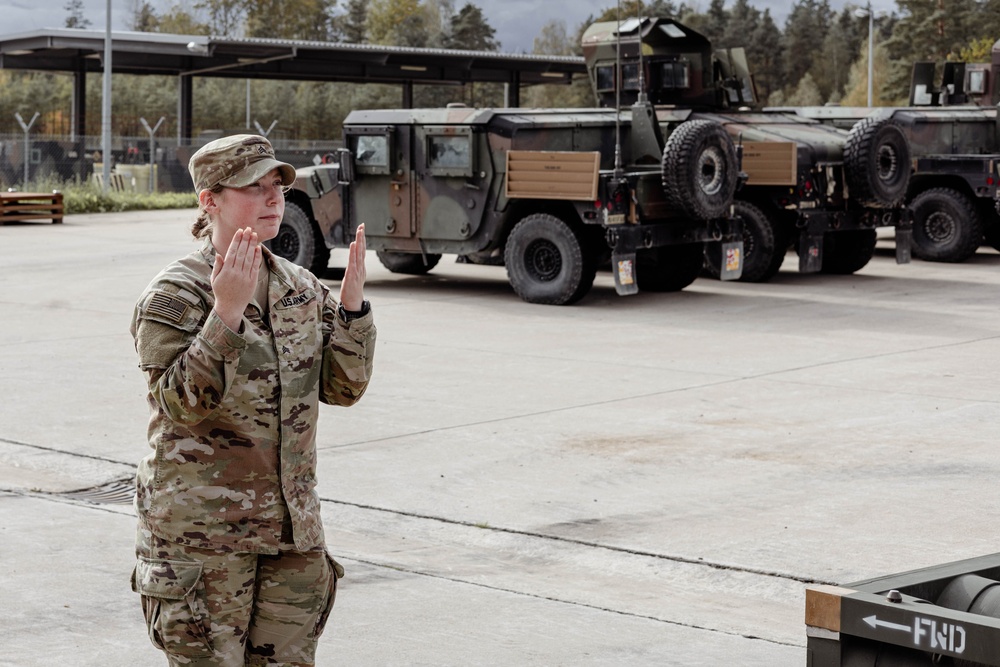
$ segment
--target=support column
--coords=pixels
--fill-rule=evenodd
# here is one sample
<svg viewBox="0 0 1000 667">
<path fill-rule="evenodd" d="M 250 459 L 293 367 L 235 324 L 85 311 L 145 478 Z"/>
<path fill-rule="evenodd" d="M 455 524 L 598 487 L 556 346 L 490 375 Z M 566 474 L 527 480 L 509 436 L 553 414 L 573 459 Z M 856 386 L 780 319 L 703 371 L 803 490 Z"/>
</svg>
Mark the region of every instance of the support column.
<svg viewBox="0 0 1000 667">
<path fill-rule="evenodd" d="M 510 71 L 510 80 L 505 87 L 505 105 L 509 108 L 515 108 L 520 107 L 520 72 L 516 71 Z"/>
<path fill-rule="evenodd" d="M 402 108 L 409 109 L 413 108 L 413 81 L 407 81 L 402 83 Z"/>
<path fill-rule="evenodd" d="M 92 175 L 92 161 L 86 158 L 87 145 L 86 138 L 86 69 L 83 59 L 78 59 L 76 68 L 73 73 L 71 119 L 71 140 L 74 144 L 74 151 L 77 157 L 73 162 L 73 174 L 82 182 L 86 182 Z"/>
<path fill-rule="evenodd" d="M 83 58 L 77 60 L 77 67 L 73 74 L 73 95 L 71 115 L 71 127 L 70 132 L 72 141 L 82 141 L 86 131 L 86 70 Z"/>
<path fill-rule="evenodd" d="M 190 145 L 193 132 L 193 82 L 191 76 L 179 75 L 178 90 L 178 145 Z"/>
</svg>

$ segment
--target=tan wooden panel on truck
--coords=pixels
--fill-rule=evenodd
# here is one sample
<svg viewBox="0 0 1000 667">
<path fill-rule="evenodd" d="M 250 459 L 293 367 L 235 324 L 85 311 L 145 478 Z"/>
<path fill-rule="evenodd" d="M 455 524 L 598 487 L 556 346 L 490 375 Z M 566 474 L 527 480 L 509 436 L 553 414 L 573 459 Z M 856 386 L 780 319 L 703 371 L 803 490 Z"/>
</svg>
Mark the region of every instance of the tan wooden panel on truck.
<svg viewBox="0 0 1000 667">
<path fill-rule="evenodd" d="M 506 197 L 513 198 L 546 199 L 592 201 L 597 198 L 600 152 L 537 151 L 511 150 L 507 152 L 506 171 Z"/>
<path fill-rule="evenodd" d="M 797 182 L 797 145 L 793 142 L 743 142 L 742 170 L 749 175 L 747 185 L 780 185 L 795 186 Z"/>
</svg>

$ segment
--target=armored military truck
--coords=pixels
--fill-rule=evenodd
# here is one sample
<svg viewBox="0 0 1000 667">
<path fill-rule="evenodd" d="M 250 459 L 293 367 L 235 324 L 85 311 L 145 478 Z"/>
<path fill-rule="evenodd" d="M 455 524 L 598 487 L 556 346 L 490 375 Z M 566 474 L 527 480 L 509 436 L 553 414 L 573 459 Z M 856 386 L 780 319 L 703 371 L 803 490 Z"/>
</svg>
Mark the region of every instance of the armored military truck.
<svg viewBox="0 0 1000 667">
<path fill-rule="evenodd" d="M 299 170 L 295 187 L 287 195 L 285 221 L 271 248 L 319 271 L 328 261 L 328 246 L 345 246 L 357 225 L 364 221 L 369 246 L 391 272 L 425 274 L 447 253 L 477 260 L 502 257 L 513 290 L 527 302 L 566 305 L 580 299 L 592 286 L 598 267 L 610 260 L 618 293 L 681 290 L 699 275 L 705 243 L 717 243 L 724 278 L 739 278 L 742 248 L 738 221 L 729 216 L 740 173 L 735 145 L 719 124 L 701 119 L 678 124 L 662 144 L 643 105 L 621 112 L 604 109 L 563 110 L 477 109 L 454 105 L 437 109 L 353 111 L 344 121 L 344 148 L 330 164 Z"/>
<path fill-rule="evenodd" d="M 1000 554 L 994 554 L 838 586 L 824 585 L 812 586 L 806 590 L 807 667 L 929 667 L 943 665 L 966 667 L 1000 666 Z"/>
<path fill-rule="evenodd" d="M 665 18 L 636 18 L 621 22 L 595 23 L 583 35 L 583 48 L 594 89 L 601 106 L 615 108 L 646 96 L 655 105 L 656 125 L 666 134 L 679 124 L 698 119 L 720 124 L 742 148 L 742 168 L 749 178 L 737 195 L 736 210 L 743 223 L 745 258 L 742 281 L 765 281 L 777 273 L 790 245 L 798 250 L 800 271 L 850 274 L 864 267 L 874 254 L 877 227 L 896 227 L 897 261 L 909 262 L 909 215 L 903 204 L 910 176 L 909 145 L 900 128 L 890 119 L 862 119 L 848 131 L 790 113 L 751 110 L 758 102 L 743 48 L 713 50 L 708 38 L 674 20 Z M 708 270 L 718 272 L 717 251 L 707 257 Z"/>
<path fill-rule="evenodd" d="M 1000 95 L 995 83 L 1000 67 L 1000 45 L 993 47 L 993 63 L 945 63 L 940 85 L 933 84 L 934 63 L 915 63 L 913 70 L 909 106 L 904 108 L 832 107 L 785 108 L 781 111 L 840 127 L 851 126 L 864 119 L 874 122 L 892 121 L 900 127 L 908 139 L 913 157 L 913 172 L 905 198 L 913 214 L 913 255 L 928 261 L 961 262 L 973 256 L 983 240 L 1000 250 L 1000 217 L 995 210 L 1000 154 L 996 104 Z"/>
</svg>

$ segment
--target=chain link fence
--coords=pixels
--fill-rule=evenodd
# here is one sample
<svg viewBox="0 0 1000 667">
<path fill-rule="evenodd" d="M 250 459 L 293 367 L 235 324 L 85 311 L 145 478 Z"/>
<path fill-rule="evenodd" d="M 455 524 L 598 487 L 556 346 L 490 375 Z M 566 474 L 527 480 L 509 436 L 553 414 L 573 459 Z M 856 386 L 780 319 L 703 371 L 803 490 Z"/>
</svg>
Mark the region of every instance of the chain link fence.
<svg viewBox="0 0 1000 667">
<path fill-rule="evenodd" d="M 103 170 L 102 140 L 100 136 L 80 137 L 45 135 L 16 134 L 0 134 L 0 191 L 29 189 L 34 184 L 102 182 Z M 182 192 L 193 187 L 186 167 L 190 157 L 201 145 L 229 133 L 220 132 L 204 133 L 188 144 L 180 145 L 176 137 L 154 137 L 151 145 L 150 137 L 113 137 L 112 144 L 110 189 L 133 192 Z M 317 164 L 342 145 L 336 141 L 285 140 L 272 140 L 278 159 L 299 167 Z"/>
</svg>

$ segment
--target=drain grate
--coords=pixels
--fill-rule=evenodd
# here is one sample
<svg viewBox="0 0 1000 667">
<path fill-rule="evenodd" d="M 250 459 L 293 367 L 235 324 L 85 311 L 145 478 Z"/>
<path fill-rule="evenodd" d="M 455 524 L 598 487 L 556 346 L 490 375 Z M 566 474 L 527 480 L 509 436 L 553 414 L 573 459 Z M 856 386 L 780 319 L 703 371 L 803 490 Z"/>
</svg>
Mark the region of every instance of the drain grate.
<svg viewBox="0 0 1000 667">
<path fill-rule="evenodd" d="M 120 480 L 116 480 L 103 485 L 87 489 L 53 494 L 63 497 L 99 504 L 129 505 L 133 503 L 135 492 L 135 485 L 133 477 Z"/>
</svg>

